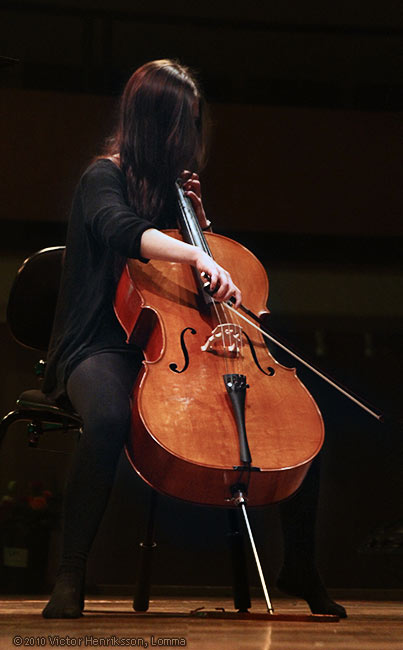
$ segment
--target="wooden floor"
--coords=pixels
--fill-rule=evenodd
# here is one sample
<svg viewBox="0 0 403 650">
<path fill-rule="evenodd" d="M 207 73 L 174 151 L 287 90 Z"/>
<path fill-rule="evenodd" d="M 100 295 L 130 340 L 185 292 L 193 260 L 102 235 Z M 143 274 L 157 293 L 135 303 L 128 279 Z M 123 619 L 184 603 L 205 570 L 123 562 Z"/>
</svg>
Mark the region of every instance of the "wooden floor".
<svg viewBox="0 0 403 650">
<path fill-rule="evenodd" d="M 217 598 L 190 599 L 160 598 L 151 601 L 150 610 L 145 616 L 132 612 L 130 598 L 95 598 L 87 600 L 84 616 L 77 620 L 44 620 L 40 614 L 46 601 L 32 598 L 14 597 L 3 597 L 0 602 L 0 649 L 6 650 L 18 647 L 83 647 L 185 647 L 195 650 L 280 650 L 300 650 L 322 648 L 329 650 L 401 650 L 403 646 L 403 603 L 394 601 L 341 601 L 348 611 L 348 619 L 337 622 L 303 622 L 252 620 L 219 620 L 186 616 L 190 611 L 200 608 L 211 611 L 220 608 L 233 612 L 233 604 L 229 599 Z M 301 614 L 309 613 L 305 602 L 279 598 L 274 604 L 276 613 Z M 265 612 L 264 600 L 255 599 L 251 612 Z"/>
</svg>

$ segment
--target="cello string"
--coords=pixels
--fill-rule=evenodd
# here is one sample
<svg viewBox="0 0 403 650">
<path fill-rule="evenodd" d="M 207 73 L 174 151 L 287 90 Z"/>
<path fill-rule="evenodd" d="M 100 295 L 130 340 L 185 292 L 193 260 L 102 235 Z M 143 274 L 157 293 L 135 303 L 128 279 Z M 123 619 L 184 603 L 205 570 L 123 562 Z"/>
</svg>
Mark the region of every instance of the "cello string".
<svg viewBox="0 0 403 650">
<path fill-rule="evenodd" d="M 220 328 L 221 334 L 222 344 L 224 352 L 224 359 L 225 373 L 228 374 L 229 373 L 228 360 L 228 356 L 227 352 L 226 347 L 229 348 L 231 343 L 231 338 L 228 346 L 226 343 L 225 325 L 223 322 L 217 306 L 220 303 L 216 303 L 216 301 L 212 300 L 211 304 L 215 313 L 217 324 Z M 189 235 L 193 246 L 197 246 L 193 233 L 191 229 L 189 229 Z M 206 246 L 198 246 L 212 258 L 212 255 L 208 248 L 206 243 Z M 204 242 L 204 234 L 202 240 Z"/>
<path fill-rule="evenodd" d="M 179 202 L 184 220 L 187 225 L 187 233 L 190 239 L 190 243 L 201 248 L 207 254 L 212 258 L 213 258 L 202 230 L 191 201 L 185 194 L 182 183 L 179 179 L 175 184 L 179 198 Z M 211 303 L 215 312 L 218 324 L 220 328 L 222 345 L 224 353 L 225 365 L 226 372 L 228 375 L 228 355 L 226 349 L 226 341 L 225 320 L 223 324 L 219 311 L 213 298 Z M 228 350 L 231 346 L 231 331 L 229 331 L 229 341 Z M 192 224 L 198 235 L 199 243 L 196 242 L 196 234 L 193 229 Z M 214 344 L 214 340 L 213 338 L 212 344 Z"/>
<path fill-rule="evenodd" d="M 213 300 L 214 307 L 218 316 L 220 324 L 222 341 L 223 345 L 225 364 L 225 373 L 230 375 L 229 361 L 230 357 L 231 341 L 231 335 L 229 332 L 229 341 L 227 345 L 226 341 L 227 335 L 227 330 L 225 314 L 225 310 L 223 310 L 223 305 Z M 224 311 L 224 317 L 223 319 L 220 313 L 220 312 Z"/>
<path fill-rule="evenodd" d="M 238 317 L 238 311 L 234 310 L 236 322 L 236 327 L 237 325 L 239 335 L 239 339 L 236 339 L 240 342 L 237 348 L 237 358 L 240 358 L 239 364 L 241 367 L 244 375 L 244 370 L 243 365 L 244 367 L 243 345 L 243 328 Z"/>
<path fill-rule="evenodd" d="M 212 305 L 216 314 L 216 317 L 220 327 L 222 342 L 224 353 L 224 357 L 225 373 L 227 374 L 229 373 L 228 362 L 228 355 L 226 350 L 225 329 L 225 321 L 223 322 L 220 315 L 218 307 L 220 303 L 216 303 L 213 299 Z"/>
<path fill-rule="evenodd" d="M 225 320 L 227 322 L 231 325 L 235 326 L 235 332 L 236 332 L 234 336 L 236 352 L 234 360 L 236 362 L 232 365 L 238 366 L 238 370 L 242 369 L 242 374 L 244 374 L 244 367 L 243 344 L 243 328 L 240 321 L 238 317 L 238 311 L 234 309 L 230 310 L 235 314 L 235 322 L 229 315 L 227 307 L 229 306 L 228 303 L 220 303 L 224 312 Z"/>
<path fill-rule="evenodd" d="M 238 328 L 242 331 L 242 327 L 238 323 L 234 323 L 233 319 L 231 317 L 226 310 L 226 303 L 214 303 L 223 311 L 224 328 L 227 324 L 229 329 L 229 334 L 231 346 L 235 349 L 235 355 L 227 357 L 231 359 L 232 365 L 233 374 L 241 374 L 238 372 L 234 372 L 239 370 L 239 364 L 243 363 L 242 346 L 242 338 L 239 334 L 239 331 L 235 330 L 235 335 L 234 332 L 234 326 Z M 232 353 L 231 347 L 229 345 L 229 351 Z M 237 314 L 236 310 L 235 312 L 236 316 Z"/>
<path fill-rule="evenodd" d="M 239 318 L 239 313 L 238 311 L 233 309 L 232 311 L 235 313 L 236 322 L 240 332 L 240 354 L 241 360 L 240 364 L 242 368 L 243 374 L 245 374 L 244 362 L 243 347 L 243 328 L 241 324 L 241 322 Z M 226 306 L 228 307 L 228 303 Z"/>
<path fill-rule="evenodd" d="M 223 311 L 225 324 L 228 325 L 229 331 L 230 340 L 235 349 L 235 355 L 230 357 L 232 364 L 231 363 L 234 374 L 239 374 L 239 372 L 235 373 L 235 371 L 239 371 L 239 363 L 240 365 L 239 354 L 240 350 L 239 345 L 239 336 L 237 336 L 237 331 L 232 328 L 239 327 L 239 324 L 235 323 L 228 311 L 225 303 L 217 303 Z"/>
</svg>

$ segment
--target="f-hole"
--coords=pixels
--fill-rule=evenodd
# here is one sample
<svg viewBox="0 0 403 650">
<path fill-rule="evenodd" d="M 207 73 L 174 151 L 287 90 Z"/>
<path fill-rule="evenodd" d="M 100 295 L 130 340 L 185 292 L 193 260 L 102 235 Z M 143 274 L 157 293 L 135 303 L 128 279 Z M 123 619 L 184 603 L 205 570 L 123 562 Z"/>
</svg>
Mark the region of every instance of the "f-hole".
<svg viewBox="0 0 403 650">
<path fill-rule="evenodd" d="M 181 332 L 180 339 L 181 346 L 184 358 L 184 367 L 179 371 L 178 366 L 176 363 L 169 363 L 169 369 L 178 374 L 182 373 L 188 368 L 189 364 L 189 356 L 185 341 L 185 333 L 189 330 L 192 335 L 196 335 L 196 330 L 191 327 L 187 327 Z"/>
<path fill-rule="evenodd" d="M 267 376 L 272 376 L 275 374 L 275 370 L 272 366 L 267 367 L 267 373 L 261 366 L 257 357 L 255 349 L 253 343 L 247 333 L 243 330 L 243 333 L 249 345 L 252 356 L 255 363 L 261 372 Z"/>
</svg>

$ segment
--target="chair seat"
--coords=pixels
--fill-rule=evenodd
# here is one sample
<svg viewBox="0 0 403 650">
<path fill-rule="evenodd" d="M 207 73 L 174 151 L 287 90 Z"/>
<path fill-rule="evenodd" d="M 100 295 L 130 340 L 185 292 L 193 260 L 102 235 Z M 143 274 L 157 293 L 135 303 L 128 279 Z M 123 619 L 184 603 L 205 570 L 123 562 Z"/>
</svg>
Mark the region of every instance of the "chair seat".
<svg viewBox="0 0 403 650">
<path fill-rule="evenodd" d="M 30 409 L 52 413 L 62 416 L 73 417 L 80 421 L 80 416 L 71 408 L 58 406 L 56 402 L 52 400 L 45 394 L 41 391 L 37 389 L 31 389 L 22 392 L 17 400 L 17 406 L 21 409 Z"/>
</svg>

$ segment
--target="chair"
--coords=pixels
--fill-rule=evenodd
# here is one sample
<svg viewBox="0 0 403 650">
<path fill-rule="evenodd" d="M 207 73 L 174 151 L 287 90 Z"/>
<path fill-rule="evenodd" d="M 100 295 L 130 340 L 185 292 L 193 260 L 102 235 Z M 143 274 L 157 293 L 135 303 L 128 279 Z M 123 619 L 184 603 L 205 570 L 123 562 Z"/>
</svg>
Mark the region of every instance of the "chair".
<svg viewBox="0 0 403 650">
<path fill-rule="evenodd" d="M 18 271 L 10 292 L 7 309 L 7 320 L 11 334 L 16 341 L 23 346 L 45 354 L 49 344 L 61 275 L 63 258 L 65 247 L 59 246 L 43 249 L 26 259 Z M 44 430 L 51 431 L 70 430 L 79 431 L 81 427 L 81 419 L 74 411 L 59 407 L 38 389 L 31 389 L 23 392 L 17 399 L 16 408 L 5 416 L 0 423 L 0 446 L 10 425 L 18 421 L 28 421 L 28 445 L 35 448 Z M 43 376 L 46 364 L 41 358 L 35 366 L 35 373 L 39 378 Z"/>
<path fill-rule="evenodd" d="M 12 335 L 19 344 L 45 354 L 49 344 L 62 270 L 65 246 L 44 248 L 26 259 L 18 271 L 10 293 L 7 310 L 7 321 Z M 78 414 L 53 402 L 40 389 L 31 389 L 23 392 L 17 399 L 16 408 L 5 416 L 0 423 L 0 447 L 10 426 L 15 422 L 24 421 L 28 422 L 28 444 L 32 447 L 37 447 L 43 431 L 81 431 L 82 422 Z M 147 611 L 149 604 L 152 550 L 156 547 L 154 539 L 155 513 L 157 498 L 156 492 L 152 490 L 151 495 L 144 542 L 140 542 L 140 562 L 133 604 L 135 611 Z M 246 611 L 251 607 L 243 541 L 238 529 L 235 511 L 228 510 L 230 530 L 229 538 L 233 578 L 233 593 L 235 610 Z M 43 377 L 46 365 L 45 361 L 41 360 L 36 364 L 35 372 L 38 377 Z"/>
</svg>

